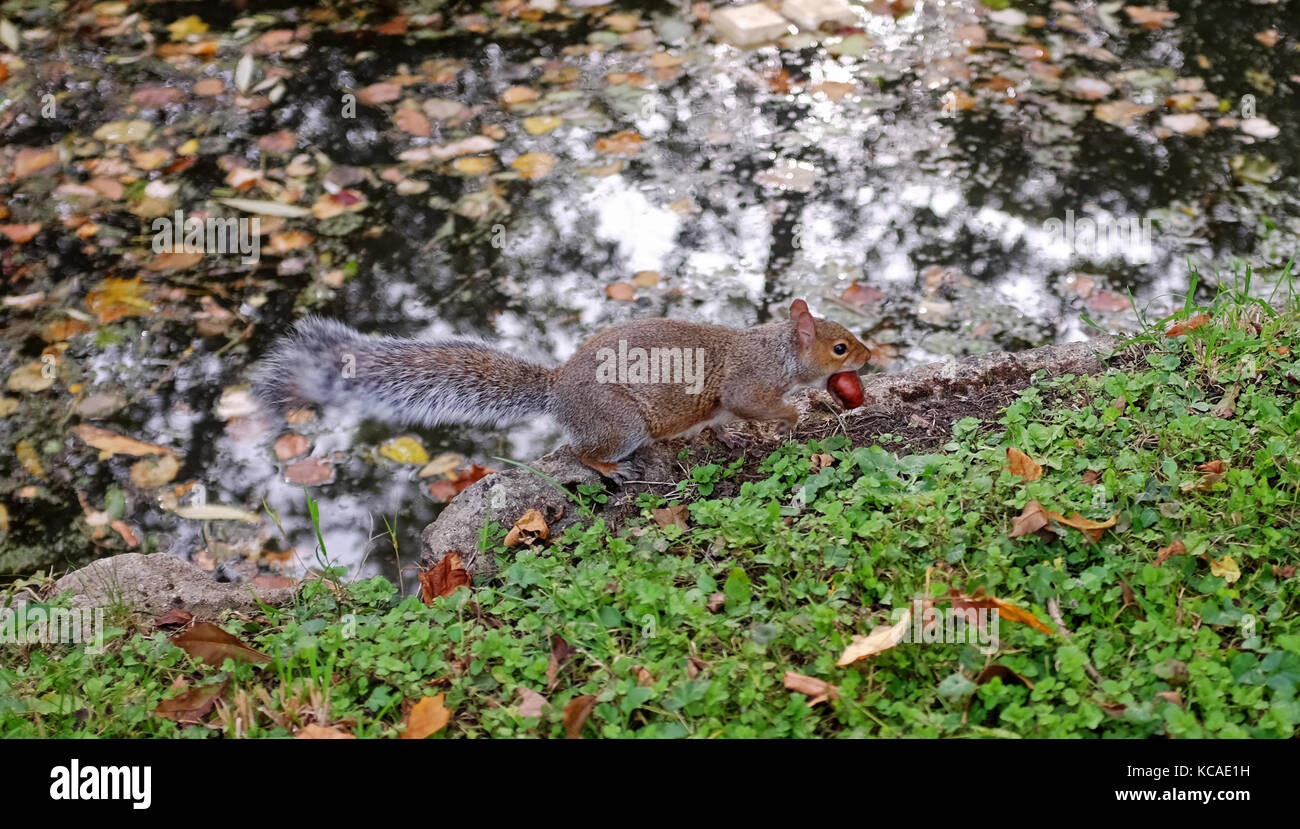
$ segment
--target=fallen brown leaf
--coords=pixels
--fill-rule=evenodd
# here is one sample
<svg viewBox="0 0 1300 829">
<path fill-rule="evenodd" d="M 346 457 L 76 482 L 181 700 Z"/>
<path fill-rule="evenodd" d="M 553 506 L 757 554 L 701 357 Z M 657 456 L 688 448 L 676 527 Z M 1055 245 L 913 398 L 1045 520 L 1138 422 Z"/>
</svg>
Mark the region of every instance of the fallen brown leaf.
<svg viewBox="0 0 1300 829">
<path fill-rule="evenodd" d="M 244 661 L 264 663 L 272 661 L 271 657 L 253 649 L 231 634 L 214 624 L 205 622 L 201 622 L 170 637 L 172 642 L 192 657 L 212 666 L 220 668 L 227 657 L 236 661 Z"/>
<path fill-rule="evenodd" d="M 193 619 L 192 614 L 177 608 L 172 608 L 154 620 L 156 626 L 170 626 L 177 625 L 182 626 L 190 623 Z"/>
<path fill-rule="evenodd" d="M 1174 540 L 1169 546 L 1160 549 L 1154 562 L 1154 566 L 1159 566 L 1166 560 L 1172 556 L 1177 555 L 1186 554 L 1186 549 L 1184 543 L 1180 540 Z"/>
<path fill-rule="evenodd" d="M 187 690 L 174 697 L 162 701 L 153 711 L 154 715 L 183 724 L 201 724 L 204 717 L 212 711 L 225 686 L 225 681 L 217 684 L 204 686 Z"/>
<path fill-rule="evenodd" d="M 443 729 L 450 721 L 451 711 L 444 706 L 445 694 L 441 694 L 431 697 L 423 697 L 411 708 L 406 717 L 406 729 L 401 735 L 401 739 L 423 739 Z"/>
<path fill-rule="evenodd" d="M 866 636 L 854 635 L 849 646 L 843 652 L 836 664 L 842 666 L 879 653 L 894 647 L 902 641 L 912 621 L 912 606 L 909 605 L 898 622 L 892 625 L 880 625 Z"/>
<path fill-rule="evenodd" d="M 1044 468 L 1019 449 L 1007 448 L 1006 453 L 1008 461 L 1008 468 L 1012 474 L 1021 477 L 1027 482 L 1031 482 L 1040 479 Z"/>
<path fill-rule="evenodd" d="M 585 694 L 574 698 L 564 707 L 563 720 L 565 731 L 570 739 L 581 739 L 581 733 L 597 701 L 596 695 Z"/>
<path fill-rule="evenodd" d="M 1016 517 L 1013 522 L 1013 527 L 1009 537 L 1014 539 L 1028 534 L 1035 533 L 1045 530 L 1050 533 L 1048 514 L 1037 500 L 1031 500 L 1025 505 L 1020 516 Z"/>
<path fill-rule="evenodd" d="M 520 700 L 518 712 L 520 716 L 540 718 L 543 714 L 543 708 L 550 703 L 545 696 L 531 689 L 522 686 L 516 689 Z"/>
<path fill-rule="evenodd" d="M 547 688 L 554 691 L 560 670 L 564 668 L 568 660 L 577 650 L 558 634 L 552 636 L 552 647 L 546 672 Z"/>
<path fill-rule="evenodd" d="M 838 687 L 823 680 L 793 672 L 787 671 L 784 676 L 784 687 L 788 690 L 803 694 L 808 697 L 807 706 L 812 707 L 829 699 L 834 700 L 839 698 Z"/>
<path fill-rule="evenodd" d="M 1183 335 L 1204 325 L 1210 321 L 1211 317 L 1205 314 L 1199 314 L 1172 326 L 1166 332 L 1166 336 L 1173 338 Z"/>
<path fill-rule="evenodd" d="M 315 723 L 311 723 L 300 729 L 295 735 L 295 739 L 356 739 L 355 735 L 341 730 L 332 726 L 326 726 Z"/>
<path fill-rule="evenodd" d="M 952 587 L 948 596 L 935 601 L 950 600 L 954 609 L 963 610 L 967 608 L 997 609 L 1000 619 L 1024 624 L 1049 635 L 1055 632 L 1039 620 L 1031 612 L 999 598 L 985 594 L 982 587 L 973 594 L 968 596 Z"/>
<path fill-rule="evenodd" d="M 434 599 L 449 596 L 462 586 L 469 588 L 472 584 L 472 579 L 457 552 L 449 552 L 433 567 L 419 572 L 418 576 L 421 586 L 421 596 L 426 605 L 433 605 Z"/>
<path fill-rule="evenodd" d="M 685 505 L 675 505 L 664 508 L 650 510 L 652 516 L 660 528 L 666 528 L 672 525 L 684 531 L 687 527 L 687 521 L 689 517 L 689 508 Z"/>
</svg>

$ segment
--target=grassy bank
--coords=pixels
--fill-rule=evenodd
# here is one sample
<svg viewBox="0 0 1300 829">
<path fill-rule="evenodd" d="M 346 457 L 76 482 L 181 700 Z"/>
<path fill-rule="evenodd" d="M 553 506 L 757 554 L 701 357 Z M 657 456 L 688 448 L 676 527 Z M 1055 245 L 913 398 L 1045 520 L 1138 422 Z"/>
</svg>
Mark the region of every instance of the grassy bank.
<svg viewBox="0 0 1300 829">
<path fill-rule="evenodd" d="M 224 623 L 225 629 L 270 660 L 199 664 L 150 621 L 112 615 L 104 654 L 58 645 L 0 645 L 0 736 L 288 736 L 313 723 L 360 736 L 397 736 L 416 700 L 432 696 L 415 713 L 441 736 L 739 736 L 1289 737 L 1300 720 L 1296 562 L 1300 560 L 1300 317 L 1229 299 L 1181 313 L 1183 333 L 1164 322 L 1145 337 L 1138 361 L 1096 377 L 1041 380 L 988 422 L 965 418 L 945 445 L 902 455 L 837 439 L 781 448 L 754 469 L 704 465 L 670 497 L 642 495 L 643 516 L 613 535 L 601 520 L 530 548 L 502 546 L 507 527 L 489 526 L 484 541 L 497 546 L 501 576 L 426 605 L 379 578 L 347 585 L 309 582 L 296 606 Z M 855 637 L 892 622 L 914 597 L 929 596 L 941 610 L 979 591 L 1005 602 L 997 653 L 985 655 L 977 644 L 903 642 L 850 664 L 836 665 Z M 198 724 L 182 724 L 154 713 L 161 702 L 184 693 Z M 713 498 L 716 482 L 748 475 L 735 497 Z M 684 528 L 651 509 L 687 504 Z M 828 700 L 808 705 L 826 682 Z M 1009 463 L 1009 447 L 1028 456 Z"/>
</svg>

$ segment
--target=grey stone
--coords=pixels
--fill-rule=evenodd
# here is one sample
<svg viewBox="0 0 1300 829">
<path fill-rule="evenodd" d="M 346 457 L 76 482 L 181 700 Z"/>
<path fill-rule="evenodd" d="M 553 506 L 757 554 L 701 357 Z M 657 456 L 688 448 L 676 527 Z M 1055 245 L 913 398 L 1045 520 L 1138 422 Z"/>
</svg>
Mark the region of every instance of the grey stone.
<svg viewBox="0 0 1300 829">
<path fill-rule="evenodd" d="M 217 620 L 227 611 L 254 613 L 259 611 L 258 603 L 275 606 L 285 604 L 292 600 L 297 587 L 265 589 L 246 584 L 219 583 L 197 566 L 165 553 L 151 554 L 127 553 L 98 560 L 59 579 L 55 586 L 58 595 L 71 591 L 71 604 L 80 607 L 124 607 L 142 614 L 158 616 L 173 608 L 184 610 L 205 621 Z"/>
</svg>

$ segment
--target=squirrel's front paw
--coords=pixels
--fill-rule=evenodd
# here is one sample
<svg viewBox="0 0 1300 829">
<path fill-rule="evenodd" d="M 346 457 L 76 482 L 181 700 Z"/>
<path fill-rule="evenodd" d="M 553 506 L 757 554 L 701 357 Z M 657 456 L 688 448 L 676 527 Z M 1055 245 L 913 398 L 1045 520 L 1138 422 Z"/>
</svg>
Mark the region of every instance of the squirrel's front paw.
<svg viewBox="0 0 1300 829">
<path fill-rule="evenodd" d="M 778 423 L 775 434 L 778 440 L 783 442 L 793 438 L 797 422 L 792 423 L 787 421 L 782 421 Z"/>
<path fill-rule="evenodd" d="M 751 439 L 735 430 L 721 426 L 715 425 L 709 427 L 715 437 L 716 441 L 728 449 L 733 450 L 741 450 L 746 448 L 751 444 Z"/>
</svg>

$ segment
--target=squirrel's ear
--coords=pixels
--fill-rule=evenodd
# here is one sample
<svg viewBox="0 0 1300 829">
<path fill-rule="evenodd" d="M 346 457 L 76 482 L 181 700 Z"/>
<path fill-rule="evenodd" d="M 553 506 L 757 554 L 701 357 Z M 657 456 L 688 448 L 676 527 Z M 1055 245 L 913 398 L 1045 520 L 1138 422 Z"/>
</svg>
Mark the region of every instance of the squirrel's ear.
<svg viewBox="0 0 1300 829">
<path fill-rule="evenodd" d="M 815 337 L 815 322 L 804 300 L 796 299 L 790 307 L 791 319 L 795 322 L 800 346 L 802 350 L 811 350 Z"/>
</svg>

